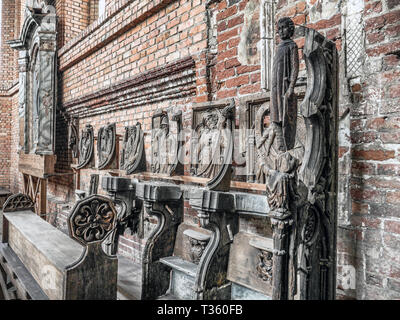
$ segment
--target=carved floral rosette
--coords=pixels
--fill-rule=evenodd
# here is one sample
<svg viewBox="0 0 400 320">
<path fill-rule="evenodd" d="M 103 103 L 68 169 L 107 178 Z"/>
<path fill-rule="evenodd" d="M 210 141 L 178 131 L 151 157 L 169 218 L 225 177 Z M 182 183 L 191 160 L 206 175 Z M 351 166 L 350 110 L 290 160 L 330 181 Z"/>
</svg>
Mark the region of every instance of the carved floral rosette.
<svg viewBox="0 0 400 320">
<path fill-rule="evenodd" d="M 113 123 L 99 129 L 98 135 L 97 146 L 98 159 L 99 163 L 98 165 L 98 169 L 103 169 L 107 167 L 112 161 L 115 155 L 116 147 L 116 125 L 117 124 Z"/>
<path fill-rule="evenodd" d="M 93 127 L 89 124 L 87 124 L 85 128 L 86 129 L 81 132 L 81 134 L 79 142 L 79 160 L 77 168 L 78 169 L 84 168 L 86 166 L 91 162 L 93 156 L 94 138 L 94 134 Z"/>
<path fill-rule="evenodd" d="M 145 169 L 143 165 L 145 152 L 144 151 L 144 134 L 141 128 L 141 124 L 138 122 L 135 126 L 131 126 L 125 127 L 125 132 L 123 140 L 123 149 L 121 153 L 120 167 L 122 170 L 126 170 L 126 174 L 131 174 L 140 171 L 141 169 Z"/>
<path fill-rule="evenodd" d="M 86 245 L 90 243 L 102 242 L 113 230 L 116 224 L 117 213 L 111 200 L 107 198 L 97 195 L 93 195 L 76 203 L 68 220 L 68 224 L 71 237 Z"/>
</svg>

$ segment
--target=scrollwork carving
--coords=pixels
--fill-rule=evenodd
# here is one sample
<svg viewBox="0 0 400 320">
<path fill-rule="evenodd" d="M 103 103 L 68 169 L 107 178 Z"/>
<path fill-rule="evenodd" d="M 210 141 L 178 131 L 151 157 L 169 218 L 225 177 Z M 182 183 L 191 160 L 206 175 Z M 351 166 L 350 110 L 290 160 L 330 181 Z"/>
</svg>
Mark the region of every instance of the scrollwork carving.
<svg viewBox="0 0 400 320">
<path fill-rule="evenodd" d="M 102 242 L 115 227 L 117 214 L 111 200 L 97 195 L 93 195 L 76 203 L 68 220 L 68 223 L 71 236 L 83 244 L 98 242 Z"/>
<path fill-rule="evenodd" d="M 34 203 L 32 199 L 27 195 L 22 193 L 19 193 L 8 197 L 3 206 L 3 212 L 7 212 L 22 211 L 27 210 L 34 211 L 35 204 Z"/>
<path fill-rule="evenodd" d="M 69 122 L 68 133 L 68 146 L 69 148 L 72 152 L 72 157 L 74 158 L 78 158 L 78 145 L 79 137 L 78 130 L 79 126 L 78 124 L 78 120 L 76 117 L 72 117 Z"/>
</svg>

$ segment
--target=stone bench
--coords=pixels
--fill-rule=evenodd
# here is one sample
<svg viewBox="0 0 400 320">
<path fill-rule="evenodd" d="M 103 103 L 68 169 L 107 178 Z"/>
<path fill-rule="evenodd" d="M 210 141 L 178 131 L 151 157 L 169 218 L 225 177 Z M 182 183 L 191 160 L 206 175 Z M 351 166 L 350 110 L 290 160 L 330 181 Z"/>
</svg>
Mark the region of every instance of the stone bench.
<svg viewBox="0 0 400 320">
<path fill-rule="evenodd" d="M 65 300 L 104 299 L 117 299 L 117 279 L 118 261 L 116 257 L 105 254 L 101 246 L 103 241 L 115 227 L 116 213 L 113 203 L 110 199 L 96 195 L 81 200 L 76 203 L 68 220 L 68 225 L 70 237 L 46 222 L 33 212 L 33 202 L 27 195 L 17 194 L 7 199 L 3 209 L 3 239 L 0 247 L 1 283 L 4 299 L 11 299 Z"/>
</svg>

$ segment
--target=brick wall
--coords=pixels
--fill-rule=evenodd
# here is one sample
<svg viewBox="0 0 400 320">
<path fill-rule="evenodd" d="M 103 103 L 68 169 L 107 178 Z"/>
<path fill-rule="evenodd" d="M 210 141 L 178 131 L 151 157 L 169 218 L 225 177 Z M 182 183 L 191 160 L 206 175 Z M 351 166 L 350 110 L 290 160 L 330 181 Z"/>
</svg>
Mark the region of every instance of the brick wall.
<svg viewBox="0 0 400 320">
<path fill-rule="evenodd" d="M 72 159 L 66 147 L 66 122 L 62 115 L 81 110 L 80 130 L 88 123 L 93 125 L 95 133 L 108 122 L 117 124 L 117 134 L 122 134 L 124 126 L 135 124 L 138 120 L 144 125 L 147 162 L 150 158 L 150 140 L 151 114 L 158 109 L 183 109 L 183 126 L 190 129 L 193 103 L 218 100 L 231 97 L 238 98 L 261 92 L 260 37 L 260 0 L 224 0 L 218 1 L 188 0 L 130 0 L 106 1 L 106 12 L 102 19 L 95 20 L 89 25 L 90 7 L 87 1 L 56 0 L 56 5 L 59 22 L 59 109 L 57 117 L 57 172 L 68 172 Z M 289 15 L 298 26 L 294 38 L 299 48 L 300 64 L 300 77 L 305 77 L 305 67 L 302 54 L 304 39 L 300 25 L 314 28 L 336 43 L 340 61 L 339 142 L 338 299 L 387 299 L 400 298 L 400 184 L 399 138 L 400 108 L 400 4 L 397 0 L 366 1 L 279 0 L 276 7 L 276 18 Z M 60 218 L 54 222 L 64 229 L 66 214 L 60 207 L 73 200 L 74 183 L 71 175 L 49 180 L 50 209 Z M 120 253 L 139 261 L 144 241 L 127 233 L 121 238 Z M 17 129 L 12 125 L 8 160 L 12 171 L 9 180 L 14 191 L 21 178 L 17 173 L 16 136 Z M 8 94 L 8 99 L 0 98 L 0 106 L 12 115 L 11 123 L 16 123 L 17 108 L 15 96 Z M 176 94 L 169 93 L 163 81 L 168 77 L 161 72 L 168 67 L 177 80 L 168 79 L 180 88 Z M 83 169 L 81 173 L 81 189 L 87 189 L 91 172 L 103 174 L 94 169 Z M 197 225 L 195 213 L 185 202 L 185 222 Z M 7 48 L 0 57 L 14 70 L 15 59 Z M 250 220 L 240 222 L 250 230 L 258 222 Z M 3 0 L 3 5 L 13 6 L 14 1 Z M 3 23 L 6 35 L 13 31 Z M 157 92 L 151 92 L 150 88 L 157 88 Z M 152 225 L 147 223 L 149 234 Z"/>
</svg>

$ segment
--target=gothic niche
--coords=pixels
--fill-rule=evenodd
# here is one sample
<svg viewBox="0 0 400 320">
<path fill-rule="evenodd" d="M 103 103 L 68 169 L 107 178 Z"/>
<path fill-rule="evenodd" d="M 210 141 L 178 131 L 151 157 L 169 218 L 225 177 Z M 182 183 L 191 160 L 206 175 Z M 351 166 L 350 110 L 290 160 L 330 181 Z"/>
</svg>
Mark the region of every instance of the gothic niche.
<svg viewBox="0 0 400 320">
<path fill-rule="evenodd" d="M 94 134 L 93 127 L 89 124 L 88 123 L 83 131 L 82 129 L 81 136 L 79 142 L 79 160 L 78 164 L 77 169 L 81 169 L 85 167 L 91 162 L 92 162 L 93 155 L 94 139 Z"/>
<path fill-rule="evenodd" d="M 151 172 L 155 173 L 168 175 L 183 174 L 183 165 L 179 158 L 179 154 L 182 144 L 181 134 L 182 128 L 182 115 L 181 111 L 172 115 L 171 120 L 166 111 L 159 111 L 154 114 L 152 118 L 152 153 Z M 171 122 L 176 124 L 175 126 L 171 125 Z"/>
<path fill-rule="evenodd" d="M 145 170 L 145 163 L 144 140 L 144 134 L 141 128 L 141 124 L 138 122 L 135 126 L 131 126 L 125 127 L 125 132 L 123 140 L 123 149 L 121 153 L 120 168 L 122 170 L 126 170 L 126 174 L 130 174 L 144 170 Z"/>
<path fill-rule="evenodd" d="M 72 152 L 72 157 L 74 158 L 78 158 L 78 143 L 79 137 L 78 130 L 79 126 L 78 122 L 78 118 L 74 117 L 73 117 L 69 120 L 68 135 L 68 147 Z"/>
<path fill-rule="evenodd" d="M 104 169 L 108 167 L 115 158 L 116 150 L 116 127 L 115 122 L 99 129 L 98 134 L 97 145 L 98 161 L 99 161 L 98 165 L 98 169 Z"/>
<path fill-rule="evenodd" d="M 20 75 L 19 81 L 20 85 L 19 96 L 19 121 L 20 125 L 19 144 L 19 149 L 28 154 L 50 155 L 54 155 L 55 139 L 55 119 L 56 93 L 56 19 L 54 7 L 48 6 L 42 1 L 29 8 L 27 7 L 25 13 L 25 20 L 21 32 L 20 38 L 9 42 L 11 47 L 19 51 L 19 59 L 18 59 Z"/>
<path fill-rule="evenodd" d="M 229 105 L 222 108 L 219 106 L 200 108 L 194 111 L 194 115 L 193 124 L 194 130 L 192 138 L 192 160 L 191 173 L 195 176 L 209 179 L 207 186 L 210 190 L 221 191 L 225 191 L 229 190 L 231 177 L 231 169 L 233 150 L 233 124 L 235 104 L 233 98 Z"/>
</svg>

